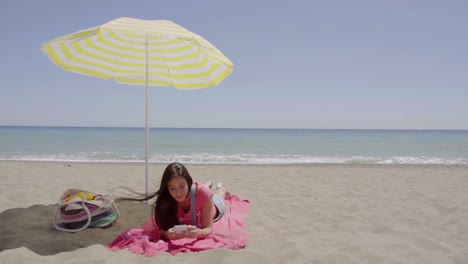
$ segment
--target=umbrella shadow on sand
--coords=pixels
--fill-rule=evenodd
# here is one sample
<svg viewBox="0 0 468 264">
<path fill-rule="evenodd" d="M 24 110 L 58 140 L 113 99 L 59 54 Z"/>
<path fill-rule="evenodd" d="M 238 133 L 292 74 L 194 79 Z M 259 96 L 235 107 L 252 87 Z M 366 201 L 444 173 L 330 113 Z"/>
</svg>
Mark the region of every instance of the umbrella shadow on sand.
<svg viewBox="0 0 468 264">
<path fill-rule="evenodd" d="M 0 213 L 0 252 L 10 249 L 25 247 L 37 254 L 44 256 L 57 254 L 63 252 L 71 251 L 97 244 L 105 245 L 109 244 L 119 235 L 127 229 L 139 227 L 149 219 L 151 210 L 147 210 L 145 204 L 136 202 L 126 201 L 118 201 L 117 204 L 120 214 L 118 222 L 107 228 L 91 228 L 75 233 L 68 233 L 55 230 L 52 224 L 53 219 L 57 205 L 36 205 L 26 208 L 16 208 L 6 210 Z"/>
</svg>

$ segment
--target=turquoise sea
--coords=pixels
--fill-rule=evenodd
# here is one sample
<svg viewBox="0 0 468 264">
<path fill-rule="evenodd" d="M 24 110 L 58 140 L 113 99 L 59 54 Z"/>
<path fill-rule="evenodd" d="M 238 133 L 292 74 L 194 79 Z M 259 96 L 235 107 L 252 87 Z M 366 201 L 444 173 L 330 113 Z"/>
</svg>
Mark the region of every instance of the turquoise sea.
<svg viewBox="0 0 468 264">
<path fill-rule="evenodd" d="M 188 163 L 242 164 L 445 164 L 449 165 L 468 164 L 468 131 L 464 130 L 362 130 L 308 129 L 221 129 L 175 128 L 152 128 L 150 134 L 150 162 L 163 163 L 178 161 Z M 95 128 L 73 127 L 0 127 L 0 160 L 60 161 L 113 162 L 143 162 L 145 153 L 145 128 Z"/>
</svg>

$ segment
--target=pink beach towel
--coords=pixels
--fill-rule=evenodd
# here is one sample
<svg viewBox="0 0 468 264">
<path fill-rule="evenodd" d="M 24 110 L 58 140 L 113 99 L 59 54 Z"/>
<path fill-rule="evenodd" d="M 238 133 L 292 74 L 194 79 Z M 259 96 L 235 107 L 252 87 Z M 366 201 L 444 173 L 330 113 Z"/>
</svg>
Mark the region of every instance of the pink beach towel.
<svg viewBox="0 0 468 264">
<path fill-rule="evenodd" d="M 226 211 L 222 218 L 213 224 L 213 232 L 207 237 L 203 239 L 182 239 L 174 241 L 168 241 L 160 240 L 158 228 L 154 225 L 152 219 L 148 220 L 141 228 L 130 229 L 124 232 L 115 239 L 111 244 L 107 245 L 108 248 L 115 251 L 128 248 L 131 252 L 148 256 L 153 256 L 160 252 L 165 251 L 174 254 L 181 252 L 193 252 L 217 248 L 240 249 L 245 247 L 248 241 L 249 236 L 244 227 L 244 221 L 248 213 L 250 202 L 247 200 L 241 200 L 235 195 L 229 195 L 225 197 Z"/>
</svg>

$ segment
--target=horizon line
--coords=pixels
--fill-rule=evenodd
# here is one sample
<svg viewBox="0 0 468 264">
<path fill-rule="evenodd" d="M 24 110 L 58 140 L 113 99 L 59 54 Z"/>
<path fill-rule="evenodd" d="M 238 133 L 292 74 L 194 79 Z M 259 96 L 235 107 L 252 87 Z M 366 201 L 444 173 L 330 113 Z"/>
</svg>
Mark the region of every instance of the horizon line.
<svg viewBox="0 0 468 264">
<path fill-rule="evenodd" d="M 151 129 L 231 129 L 270 130 L 387 130 L 410 131 L 408 130 L 417 131 L 468 131 L 468 129 L 437 128 L 296 128 L 290 128 L 260 127 L 254 128 L 256 127 L 166 127 L 163 126 L 159 127 L 148 127 Z M 141 129 L 145 129 L 145 127 L 123 126 L 78 126 L 56 125 L 0 125 L 0 127 L 26 127 L 49 128 L 118 128 Z"/>
</svg>

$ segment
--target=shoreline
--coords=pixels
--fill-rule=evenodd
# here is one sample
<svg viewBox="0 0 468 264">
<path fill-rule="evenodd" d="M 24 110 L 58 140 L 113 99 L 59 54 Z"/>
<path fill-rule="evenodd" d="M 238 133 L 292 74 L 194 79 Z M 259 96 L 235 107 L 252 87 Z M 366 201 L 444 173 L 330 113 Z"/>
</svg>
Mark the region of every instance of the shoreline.
<svg viewBox="0 0 468 264">
<path fill-rule="evenodd" d="M 294 166 L 309 167 L 363 167 L 374 168 L 383 167 L 381 168 L 390 167 L 399 167 L 403 168 L 405 167 L 412 168 L 422 167 L 435 168 L 440 167 L 468 169 L 468 164 L 381 164 L 359 163 L 274 163 L 270 164 L 264 163 L 212 163 L 180 162 L 189 166 L 229 166 L 238 167 L 247 166 L 270 167 L 290 167 Z M 93 164 L 100 165 L 98 164 L 111 165 L 113 164 L 118 165 L 127 165 L 131 166 L 133 165 L 137 166 L 142 165 L 146 165 L 144 161 L 93 161 L 55 161 L 49 160 L 45 161 L 33 160 L 0 160 L 0 163 L 31 163 L 72 164 Z M 149 162 L 148 166 L 160 166 L 170 164 L 167 162 Z"/>
</svg>

